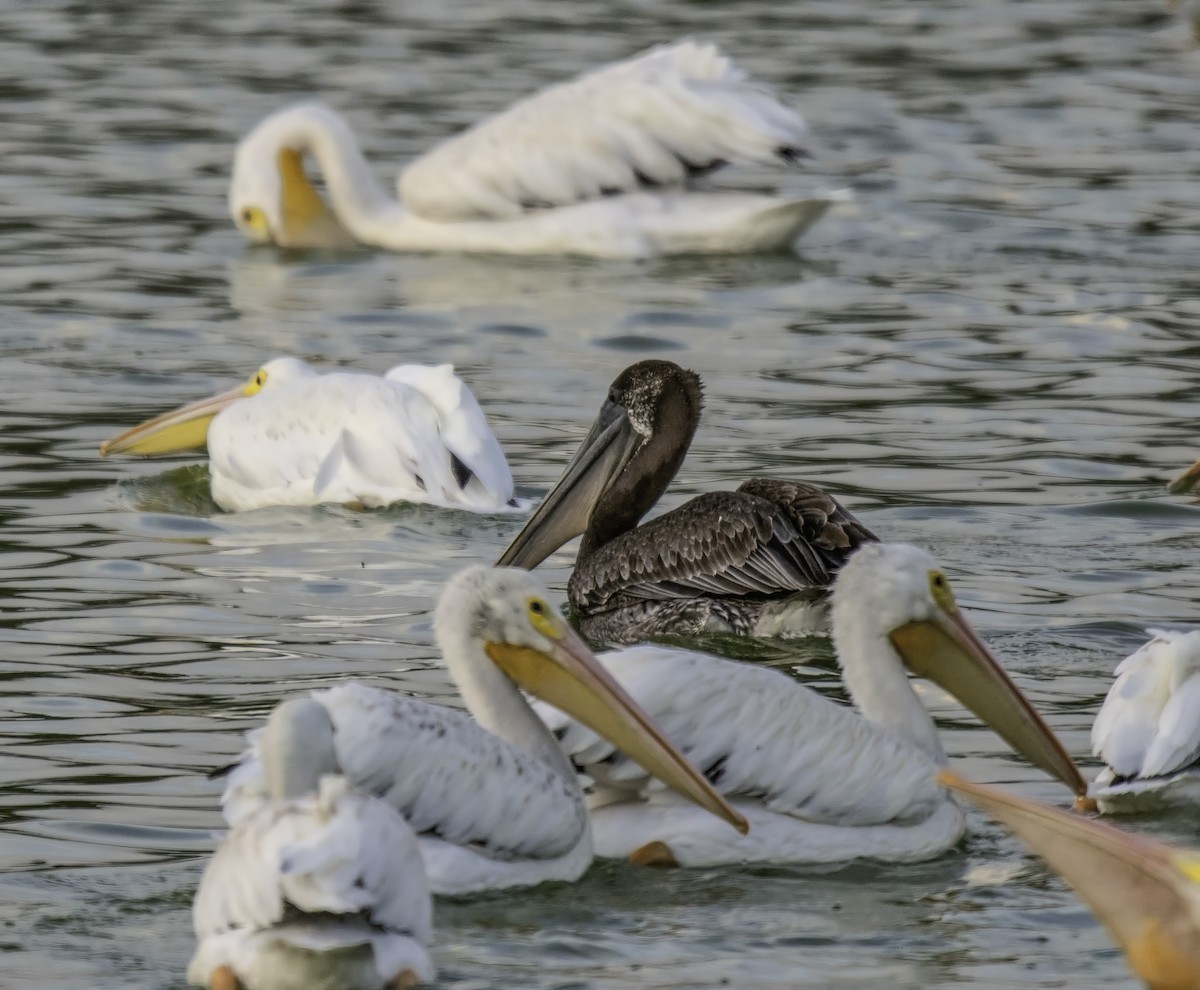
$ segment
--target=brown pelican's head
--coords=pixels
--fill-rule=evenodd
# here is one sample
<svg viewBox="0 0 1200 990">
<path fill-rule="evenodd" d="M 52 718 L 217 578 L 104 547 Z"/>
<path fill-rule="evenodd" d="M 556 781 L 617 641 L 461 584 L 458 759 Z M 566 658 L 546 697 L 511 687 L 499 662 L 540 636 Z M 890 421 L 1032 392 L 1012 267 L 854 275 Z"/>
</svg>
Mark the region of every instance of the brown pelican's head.
<svg viewBox="0 0 1200 990">
<path fill-rule="evenodd" d="M 593 425 L 561 477 L 501 557 L 497 564 L 532 568 L 573 537 L 587 532 L 586 543 L 592 548 L 633 527 L 657 500 L 679 469 L 698 424 L 703 401 L 701 377 L 669 361 L 649 360 L 629 366 L 615 379 Z"/>
</svg>

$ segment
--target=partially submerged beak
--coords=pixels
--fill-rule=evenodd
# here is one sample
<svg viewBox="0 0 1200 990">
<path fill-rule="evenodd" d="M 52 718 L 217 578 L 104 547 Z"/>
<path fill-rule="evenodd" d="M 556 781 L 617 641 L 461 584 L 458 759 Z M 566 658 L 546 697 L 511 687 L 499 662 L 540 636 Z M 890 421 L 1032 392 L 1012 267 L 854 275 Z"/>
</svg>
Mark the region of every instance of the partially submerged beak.
<svg viewBox="0 0 1200 990">
<path fill-rule="evenodd" d="M 599 416 L 561 477 L 498 560 L 496 566 L 514 566 L 531 569 L 572 538 L 585 532 L 593 509 L 611 483 L 630 461 L 640 439 L 630 424 L 624 408 L 609 401 L 602 409 Z"/>
<path fill-rule="evenodd" d="M 1188 469 L 1169 484 L 1167 488 L 1168 492 L 1174 494 L 1185 494 L 1200 486 L 1200 459 Z"/>
<path fill-rule="evenodd" d="M 1016 751 L 1070 788 L 1078 797 L 1086 796 L 1087 784 L 1062 745 L 959 611 L 938 611 L 933 618 L 908 623 L 889 634 L 889 638 L 910 670 L 918 676 L 933 681 L 950 693 L 996 732 Z"/>
<path fill-rule="evenodd" d="M 943 786 L 964 795 L 1010 829 L 1067 881 L 1125 952 L 1134 972 L 1152 988 L 1200 988 L 1200 854 L 1174 850 L 1165 845 L 1102 823 L 964 780 L 949 771 L 942 771 L 937 778 Z"/>
<path fill-rule="evenodd" d="M 749 829 L 748 822 L 719 795 L 707 780 L 667 738 L 600 663 L 579 636 L 568 628 L 549 654 L 527 647 L 487 643 L 484 648 L 495 664 L 519 686 L 597 732 L 659 780 L 727 822 L 744 835 Z"/>
<path fill-rule="evenodd" d="M 226 407 L 246 395 L 246 386 L 242 385 L 221 394 L 186 405 L 144 422 L 102 443 L 99 450 L 102 457 L 112 453 L 130 453 L 144 456 L 171 453 L 205 446 L 208 428 L 213 418 Z"/>
</svg>

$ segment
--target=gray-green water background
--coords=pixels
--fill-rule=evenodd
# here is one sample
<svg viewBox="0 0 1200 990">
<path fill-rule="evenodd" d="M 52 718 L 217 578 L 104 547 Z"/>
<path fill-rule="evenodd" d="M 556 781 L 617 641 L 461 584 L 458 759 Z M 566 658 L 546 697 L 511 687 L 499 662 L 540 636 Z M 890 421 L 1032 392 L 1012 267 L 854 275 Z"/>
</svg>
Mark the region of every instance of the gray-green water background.
<svg viewBox="0 0 1200 990">
<path fill-rule="evenodd" d="M 642 356 L 667 356 L 704 374 L 709 402 L 695 445 L 664 505 L 760 472 L 828 485 L 885 538 L 921 543 L 942 557 L 974 622 L 1078 756 L 1115 663 L 1144 639 L 1143 626 L 1196 620 L 1200 508 L 1162 493 L 1163 480 L 1199 454 L 1200 60 L 1187 28 L 1156 0 L 703 2 L 243 3 L 37 3 L 0 4 L 0 465 L 0 987 L 179 988 L 191 948 L 190 899 L 221 819 L 206 771 L 239 751 L 240 738 L 283 694 L 353 676 L 453 702 L 431 644 L 429 610 L 444 576 L 463 562 L 493 559 L 519 521 L 408 507 L 356 515 L 338 508 L 219 514 L 196 456 L 172 462 L 99 461 L 98 441 L 145 416 L 233 384 L 275 354 L 379 372 L 400 361 L 454 362 L 476 391 L 509 454 L 522 494 L 536 497 L 555 479 L 617 371 Z M 818 144 L 815 165 L 781 180 L 789 190 L 851 186 L 856 195 L 806 236 L 799 257 L 688 259 L 643 263 L 401 256 L 302 257 L 246 248 L 226 218 L 224 196 L 234 141 L 262 116 L 295 97 L 320 96 L 349 115 L 382 179 L 437 139 L 541 85 L 685 33 L 711 37 L 804 108 Z M 1065 887 L 994 825 L 975 815 L 963 849 L 921 866 L 651 872 L 601 865 L 579 885 L 438 905 L 435 953 L 445 986 L 530 988 L 1132 986 L 1122 959 Z M 931 695 L 957 768 L 1050 801 L 1064 796 L 958 708 Z M 826 643 L 760 654 L 838 696 Z M 1200 839 L 1191 816 L 1141 825 L 1180 842 Z M 544 576 L 561 590 L 572 556 L 557 554 Z"/>
</svg>

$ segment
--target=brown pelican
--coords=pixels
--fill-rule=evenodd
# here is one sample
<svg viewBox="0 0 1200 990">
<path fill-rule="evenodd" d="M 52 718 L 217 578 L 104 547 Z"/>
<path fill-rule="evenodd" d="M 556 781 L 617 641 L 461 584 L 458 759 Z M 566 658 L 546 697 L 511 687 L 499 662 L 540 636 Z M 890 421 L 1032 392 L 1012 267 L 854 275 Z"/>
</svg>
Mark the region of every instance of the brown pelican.
<svg viewBox="0 0 1200 990">
<path fill-rule="evenodd" d="M 639 526 L 676 474 L 698 425 L 703 402 L 700 376 L 667 361 L 650 360 L 631 365 L 613 382 L 595 423 L 561 477 L 497 563 L 532 568 L 571 538 L 584 535 L 567 591 L 583 632 L 592 639 L 617 642 L 670 634 L 692 636 L 713 631 L 758 636 L 798 635 L 824 629 L 826 596 L 837 572 L 852 551 L 876 538 L 826 492 L 806 483 L 760 478 L 745 481 L 735 492 L 708 492 L 665 514 Z"/>
<path fill-rule="evenodd" d="M 1197 990 L 1200 986 L 1200 853 L 1171 847 L 1099 822 L 967 781 L 944 769 L 938 776 L 942 785 L 966 796 L 1011 830 L 1066 880 L 1121 947 L 1132 969 L 1151 990 Z"/>
</svg>

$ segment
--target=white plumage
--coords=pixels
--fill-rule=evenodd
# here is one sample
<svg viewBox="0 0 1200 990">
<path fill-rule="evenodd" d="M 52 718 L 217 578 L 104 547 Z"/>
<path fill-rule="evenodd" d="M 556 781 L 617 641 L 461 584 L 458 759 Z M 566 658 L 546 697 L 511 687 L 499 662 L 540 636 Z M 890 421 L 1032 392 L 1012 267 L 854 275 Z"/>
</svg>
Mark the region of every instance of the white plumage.
<svg viewBox="0 0 1200 990">
<path fill-rule="evenodd" d="M 235 824 L 207 867 L 194 903 L 194 924 L 198 945 L 188 971 L 188 981 L 201 986 L 239 986 L 247 990 L 287 990 L 299 986 L 324 990 L 377 990 L 431 980 L 435 971 L 424 946 L 432 936 L 432 906 L 414 831 L 389 804 L 355 791 L 343 776 L 333 776 L 332 729 L 321 707 L 301 699 L 279 706 L 264 732 L 263 751 L 271 786 L 257 809 Z"/>
<path fill-rule="evenodd" d="M 590 865 L 592 850 L 583 795 L 573 777 L 562 774 L 554 765 L 492 733 L 464 713 L 352 682 L 310 695 L 327 710 L 333 725 L 338 767 L 359 787 L 395 807 L 417 832 L 433 891 L 439 895 L 534 884 L 551 879 L 574 880 Z M 267 794 L 260 758 L 261 729 L 249 734 L 250 750 L 229 775 L 221 806 L 231 826 L 258 811 Z"/>
<path fill-rule="evenodd" d="M 570 756 L 597 784 L 590 802 L 597 856 L 624 857 L 652 842 L 663 842 L 680 865 L 701 865 L 764 860 L 826 862 L 866 857 L 897 862 L 934 857 L 957 841 L 965 825 L 960 809 L 934 779 L 946 759 L 931 718 L 908 682 L 904 664 L 919 665 L 890 640 L 895 631 L 916 623 L 967 629 L 932 556 L 915 547 L 870 543 L 852 557 L 839 576 L 833 598 L 833 632 L 845 681 L 858 711 L 839 705 L 777 671 L 688 651 L 646 645 L 602 654 L 599 659 L 672 740 L 751 823 L 748 836 L 721 835 L 691 810 L 651 784 L 643 773 L 582 727 L 544 705 L 536 707 Z M 988 671 L 989 689 L 967 703 L 993 705 L 1001 716 L 1000 698 L 1011 691 L 1032 716 L 1032 711 L 976 639 L 979 652 L 971 671 Z M 1042 744 L 1049 732 L 1039 721 L 1031 734 Z M 936 665 L 948 668 L 955 659 L 944 654 Z M 928 676 L 953 675 L 948 669 Z"/>
<path fill-rule="evenodd" d="M 435 616 L 436 635 L 451 674 L 477 722 L 457 712 L 353 683 L 313 694 L 310 702 L 325 711 L 332 728 L 335 767 L 357 786 L 396 807 L 418 832 L 431 888 L 435 893 L 454 894 L 578 878 L 592 861 L 592 843 L 582 791 L 572 767 L 520 692 L 517 684 L 578 714 L 664 780 L 727 819 L 720 827 L 729 832 L 736 816 L 600 668 L 586 646 L 547 602 L 538 580 L 524 570 L 473 567 L 447 582 Z M 252 736 L 250 753 L 231 771 L 223 801 L 228 820 L 237 824 L 258 813 L 269 792 L 269 775 L 264 772 L 261 737 Z"/>
<path fill-rule="evenodd" d="M 1116 678 L 1092 727 L 1093 753 L 1103 759 L 1106 765 L 1091 790 L 1104 812 L 1145 811 L 1165 804 L 1190 803 L 1200 799 L 1200 630 L 1189 632 L 1149 630 L 1153 638 L 1124 660 L 1115 669 Z"/>
<path fill-rule="evenodd" d="M 516 510 L 512 477 L 503 453 L 474 396 L 450 366 L 399 365 L 381 377 L 349 371 L 320 374 L 299 359 L 278 358 L 264 364 L 247 386 L 153 419 L 102 446 L 102 452 L 128 450 L 138 453 L 140 444 L 154 443 L 155 454 L 178 448 L 160 440 L 166 431 L 196 419 L 211 418 L 206 434 L 213 499 L 225 510 L 246 510 L 271 505 L 309 505 L 323 503 L 360 503 L 371 508 L 403 500 L 485 512 Z"/>
<path fill-rule="evenodd" d="M 804 119 L 710 44 L 686 40 L 604 67 L 530 97 L 439 145 L 404 169 L 398 183 L 399 203 L 379 187 L 348 126 L 337 114 L 315 103 L 288 107 L 261 122 L 238 146 L 229 199 L 234 222 L 252 239 L 302 247 L 341 245 L 345 235 L 360 243 L 399 251 L 463 251 L 641 257 L 658 254 L 784 250 L 829 207 L 830 197 L 798 198 L 693 189 L 694 178 L 727 164 L 791 162 L 803 154 Z M 280 155 L 313 155 L 324 177 L 332 211 L 324 207 L 294 161 Z"/>
</svg>

